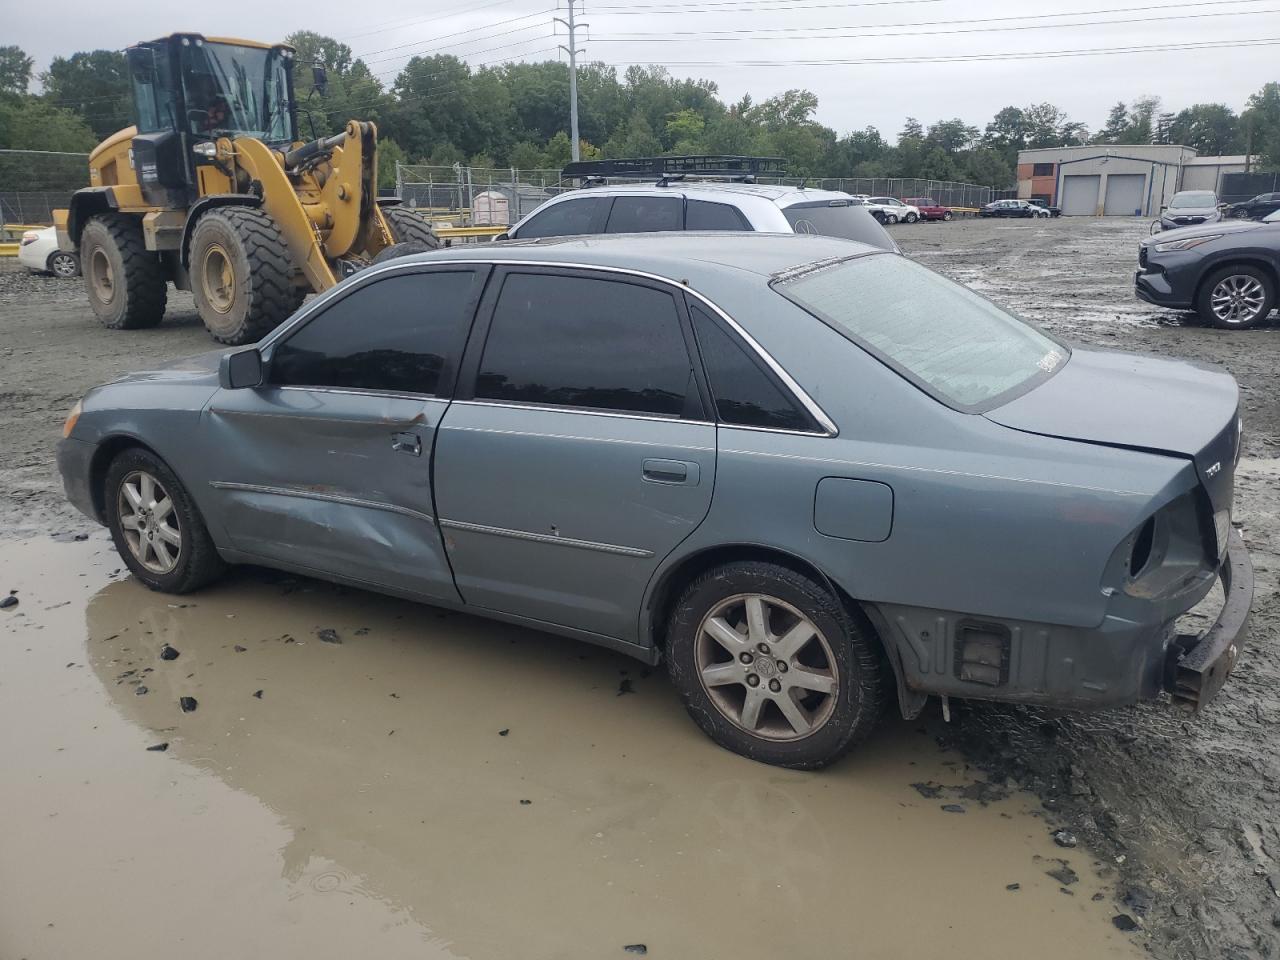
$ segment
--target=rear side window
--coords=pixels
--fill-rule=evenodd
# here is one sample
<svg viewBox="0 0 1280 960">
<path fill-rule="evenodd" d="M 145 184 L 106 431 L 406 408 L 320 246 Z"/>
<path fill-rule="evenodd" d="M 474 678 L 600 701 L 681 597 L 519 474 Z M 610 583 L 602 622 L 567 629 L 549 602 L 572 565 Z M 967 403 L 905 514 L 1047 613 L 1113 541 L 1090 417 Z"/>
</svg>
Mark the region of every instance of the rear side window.
<svg viewBox="0 0 1280 960">
<path fill-rule="evenodd" d="M 634 284 L 586 277 L 545 274 L 511 274 L 506 278 L 494 312 L 476 382 L 476 398 L 665 415 L 680 417 L 685 408 L 686 396 L 692 392 L 692 367 L 680 326 L 675 300 L 666 292 Z"/>
<path fill-rule="evenodd" d="M 273 384 L 372 390 L 431 395 L 437 392 L 445 362 L 454 358 L 468 321 L 475 276 L 470 270 L 401 275 L 378 280 L 340 299 L 273 348 L 269 376 Z"/>
<path fill-rule="evenodd" d="M 606 232 L 611 233 L 631 233 L 665 231 L 678 231 L 683 229 L 683 198 L 674 197 L 617 196 L 614 201 Z"/>
<path fill-rule="evenodd" d="M 719 419 L 726 424 L 794 430 L 814 430 L 815 426 L 810 418 L 798 408 L 794 400 L 748 351 L 747 347 L 696 304 L 691 307 L 693 323 L 703 361 L 710 383 Z"/>
<path fill-rule="evenodd" d="M 748 231 L 752 229 L 740 211 L 731 205 L 707 201 L 689 199 L 686 203 L 685 220 L 687 231 Z"/>
<path fill-rule="evenodd" d="M 897 249 L 891 237 L 867 210 L 844 201 L 817 201 L 796 204 L 783 208 L 783 213 L 795 233 L 827 236 L 859 241 L 882 249 L 893 250 Z"/>
<path fill-rule="evenodd" d="M 599 196 L 564 201 L 550 205 L 544 210 L 533 215 L 528 222 L 517 231 L 518 239 L 532 238 L 567 236 L 600 232 L 599 224 L 610 198 Z"/>
</svg>

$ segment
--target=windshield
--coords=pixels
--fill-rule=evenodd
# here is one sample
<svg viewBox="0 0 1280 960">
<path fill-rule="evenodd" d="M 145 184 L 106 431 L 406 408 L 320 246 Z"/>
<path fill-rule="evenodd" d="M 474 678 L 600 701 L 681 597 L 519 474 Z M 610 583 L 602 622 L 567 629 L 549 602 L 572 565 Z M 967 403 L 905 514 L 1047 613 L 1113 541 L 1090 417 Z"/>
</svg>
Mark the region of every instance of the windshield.
<svg viewBox="0 0 1280 960">
<path fill-rule="evenodd" d="M 1264 217 L 1262 222 L 1271 223 L 1280 223 L 1280 209 Z"/>
<path fill-rule="evenodd" d="M 842 261 L 774 284 L 774 289 L 872 353 L 919 386 L 950 405 L 971 411 L 995 406 L 1013 392 L 1030 387 L 1053 373 L 1069 356 L 1066 347 L 982 297 L 901 255 L 870 255 Z"/>
<path fill-rule="evenodd" d="M 279 50 L 199 41 L 181 48 L 182 75 L 190 134 L 207 137 L 228 133 L 244 135 L 272 142 L 290 142 L 295 139 L 288 103 L 288 66 Z"/>
<path fill-rule="evenodd" d="M 866 210 L 848 200 L 835 200 L 795 204 L 783 209 L 784 215 L 795 233 L 826 236 L 858 241 L 881 249 L 896 250 L 894 243 L 887 233 Z"/>
<path fill-rule="evenodd" d="M 1176 193 L 1170 204 L 1170 208 L 1204 208 L 1217 206 L 1217 198 L 1214 193 L 1207 191 Z"/>
</svg>

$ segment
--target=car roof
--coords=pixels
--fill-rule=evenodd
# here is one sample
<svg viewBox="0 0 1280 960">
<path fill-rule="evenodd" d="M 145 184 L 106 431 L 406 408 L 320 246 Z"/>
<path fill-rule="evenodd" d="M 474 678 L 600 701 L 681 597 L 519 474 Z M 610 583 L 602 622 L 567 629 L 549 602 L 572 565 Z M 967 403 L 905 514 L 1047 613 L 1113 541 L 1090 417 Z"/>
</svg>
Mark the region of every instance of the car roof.
<svg viewBox="0 0 1280 960">
<path fill-rule="evenodd" d="M 655 182 L 641 183 L 611 184 L 580 188 L 564 193 L 559 196 L 649 194 L 669 190 L 695 199 L 704 194 L 712 199 L 735 195 L 758 197 L 774 202 L 777 206 L 786 206 L 806 200 L 820 201 L 834 199 L 848 200 L 850 195 L 842 192 L 785 185 L 716 181 L 674 180 L 663 186 Z"/>
<path fill-rule="evenodd" d="M 505 241 L 482 245 L 467 245 L 394 259 L 393 263 L 435 263 L 451 260 L 516 261 L 538 264 L 568 264 L 639 271 L 696 287 L 700 276 L 723 275 L 728 269 L 768 277 L 817 262 L 892 251 L 853 241 L 813 235 L 775 233 L 697 232 L 683 231 L 630 234 L 609 234 Z"/>
</svg>

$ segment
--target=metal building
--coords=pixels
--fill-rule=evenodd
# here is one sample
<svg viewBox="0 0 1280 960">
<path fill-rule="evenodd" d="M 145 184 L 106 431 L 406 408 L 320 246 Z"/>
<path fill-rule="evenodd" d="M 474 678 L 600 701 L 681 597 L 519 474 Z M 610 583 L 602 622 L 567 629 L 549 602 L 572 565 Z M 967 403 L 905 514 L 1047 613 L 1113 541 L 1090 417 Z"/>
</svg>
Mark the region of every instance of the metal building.
<svg viewBox="0 0 1280 960">
<path fill-rule="evenodd" d="M 1043 199 L 1062 208 L 1063 215 L 1151 216 L 1159 211 L 1180 187 L 1184 167 L 1197 156 L 1193 148 L 1177 145 L 1123 145 L 1105 144 L 1026 150 L 1019 152 L 1018 173 L 1018 197 L 1028 199 Z"/>
</svg>

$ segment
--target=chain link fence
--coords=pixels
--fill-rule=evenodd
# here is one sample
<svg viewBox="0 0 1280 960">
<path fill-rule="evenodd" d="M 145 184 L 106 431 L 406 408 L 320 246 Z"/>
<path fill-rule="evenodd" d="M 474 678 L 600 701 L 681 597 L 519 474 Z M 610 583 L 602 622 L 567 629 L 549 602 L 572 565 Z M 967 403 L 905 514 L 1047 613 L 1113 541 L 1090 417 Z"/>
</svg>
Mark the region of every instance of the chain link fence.
<svg viewBox="0 0 1280 960">
<path fill-rule="evenodd" d="M 52 210 L 67 207 L 72 193 L 76 190 L 89 185 L 88 172 L 88 154 L 0 149 L 0 227 L 7 223 L 28 224 L 52 224 Z"/>
<path fill-rule="evenodd" d="M 408 205 L 423 212 L 432 219 L 457 225 L 512 225 L 551 197 L 573 188 L 573 184 L 562 182 L 559 170 L 435 166 L 397 163 L 396 195 Z M 496 202 L 505 199 L 505 210 Z"/>
</svg>

